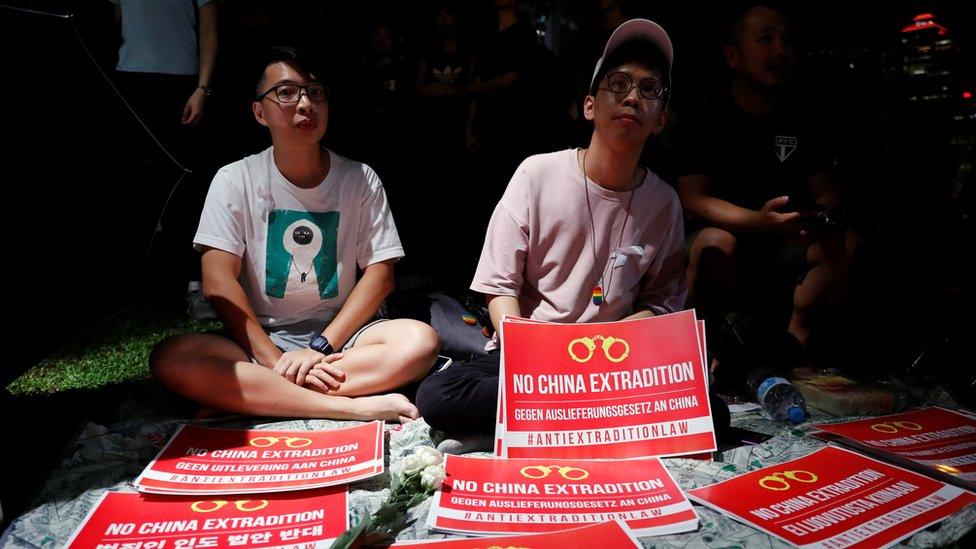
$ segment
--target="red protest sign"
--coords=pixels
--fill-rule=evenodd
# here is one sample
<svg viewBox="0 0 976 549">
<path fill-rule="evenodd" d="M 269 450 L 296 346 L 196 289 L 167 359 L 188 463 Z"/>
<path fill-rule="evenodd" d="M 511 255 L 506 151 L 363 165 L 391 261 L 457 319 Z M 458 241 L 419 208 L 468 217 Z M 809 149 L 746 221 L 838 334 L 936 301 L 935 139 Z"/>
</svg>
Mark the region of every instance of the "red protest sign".
<svg viewBox="0 0 976 549">
<path fill-rule="evenodd" d="M 558 459 L 487 459 L 448 455 L 445 464 L 447 477 L 441 490 L 435 494 L 426 526 L 431 529 L 471 534 L 532 533 L 560 530 L 576 524 L 597 523 L 617 519 L 625 521 L 639 536 L 674 533 L 695 530 L 698 518 L 689 502 L 657 458 L 630 460 L 622 467 L 620 462 Z"/>
<path fill-rule="evenodd" d="M 976 488 L 976 418 L 960 413 L 936 407 L 931 407 L 898 414 L 833 424 L 820 424 L 815 426 L 819 431 L 843 438 L 839 441 L 873 453 L 883 459 L 889 459 L 927 474 L 933 474 L 946 481 L 959 484 L 971 489 Z"/>
<path fill-rule="evenodd" d="M 479 549 L 487 547 L 502 548 L 531 547 L 535 549 L 564 549 L 568 547 L 609 547 L 616 548 L 633 547 L 638 548 L 643 547 L 626 525 L 619 521 L 613 521 L 549 533 L 514 536 L 494 537 L 485 537 L 470 539 L 454 539 L 396 542 L 390 547 L 397 547 L 447 549 Z"/>
<path fill-rule="evenodd" d="M 712 485 L 686 492 L 691 499 L 798 546 L 831 548 L 852 547 L 878 547 L 890 545 L 946 517 L 969 504 L 976 503 L 976 496 L 964 490 L 841 448 L 827 447 L 803 457 L 748 473 Z"/>
<path fill-rule="evenodd" d="M 291 547 L 326 548 L 348 527 L 346 487 L 332 487 L 299 493 L 284 493 L 234 497 L 182 497 L 150 494 L 106 492 L 69 540 L 67 547 L 101 547 L 105 548 L 138 547 L 145 549 L 163 548 L 238 547 L 246 548 Z"/>
<path fill-rule="evenodd" d="M 506 319 L 502 325 L 502 353 L 499 395 L 499 421 L 496 427 L 496 456 L 505 457 L 627 458 L 682 455 L 716 450 L 702 349 L 704 339 L 692 310 L 672 314 L 613 323 L 567 324 L 528 322 L 521 319 Z"/>
<path fill-rule="evenodd" d="M 347 483 L 383 473 L 383 431 L 381 422 L 372 422 L 351 428 L 328 431 L 267 431 L 214 429 L 182 425 L 162 450 L 135 481 L 134 486 L 141 492 L 177 494 L 223 494 L 256 493 L 313 488 Z"/>
</svg>

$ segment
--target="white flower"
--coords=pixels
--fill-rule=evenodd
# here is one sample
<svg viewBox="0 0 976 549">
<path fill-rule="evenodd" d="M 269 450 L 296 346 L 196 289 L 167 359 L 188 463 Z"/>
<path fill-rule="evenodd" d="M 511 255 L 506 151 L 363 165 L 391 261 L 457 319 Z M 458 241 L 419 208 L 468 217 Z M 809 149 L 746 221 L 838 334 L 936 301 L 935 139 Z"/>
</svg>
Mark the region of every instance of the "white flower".
<svg viewBox="0 0 976 549">
<path fill-rule="evenodd" d="M 416 454 L 411 454 L 403 460 L 400 470 L 404 476 L 411 476 L 423 470 L 426 466 L 426 465 L 422 457 Z"/>
<path fill-rule="evenodd" d="M 423 446 L 414 449 L 414 455 L 420 456 L 426 466 L 432 466 L 441 464 L 443 460 L 443 455 L 437 450 L 431 447 Z"/>
<path fill-rule="evenodd" d="M 446 477 L 446 473 L 444 467 L 433 465 L 425 468 L 421 473 L 421 486 L 428 490 L 439 490 Z"/>
</svg>

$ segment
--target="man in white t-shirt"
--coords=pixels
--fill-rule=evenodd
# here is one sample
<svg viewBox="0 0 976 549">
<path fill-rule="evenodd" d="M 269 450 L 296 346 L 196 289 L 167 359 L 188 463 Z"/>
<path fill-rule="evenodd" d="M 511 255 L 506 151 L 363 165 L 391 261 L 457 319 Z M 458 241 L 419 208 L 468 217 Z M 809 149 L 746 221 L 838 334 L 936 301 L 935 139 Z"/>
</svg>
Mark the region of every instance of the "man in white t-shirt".
<svg viewBox="0 0 976 549">
<path fill-rule="evenodd" d="M 655 174 L 637 164 L 646 140 L 662 130 L 668 118 L 667 107 L 673 51 L 669 37 L 657 23 L 637 18 L 624 23 L 612 34 L 594 71 L 590 91 L 584 101 L 584 116 L 595 124 L 589 147 L 528 157 L 517 169 L 490 221 L 484 247 L 471 289 L 485 294 L 496 331 L 505 314 L 553 322 L 603 322 L 675 312 L 683 307 L 685 295 L 682 210 L 675 191 Z M 500 353 L 494 352 L 481 359 L 453 366 L 423 381 L 416 399 L 422 415 L 431 427 L 453 436 L 439 446 L 447 452 L 461 452 L 485 448 L 486 436 L 494 431 Z"/>
<path fill-rule="evenodd" d="M 170 338 L 155 348 L 150 360 L 154 375 L 176 392 L 211 407 L 252 415 L 354 419 L 412 420 L 418 412 L 405 396 L 389 392 L 423 377 L 434 363 L 439 345 L 435 331 L 424 323 L 407 319 L 369 322 L 394 285 L 393 263 L 404 255 L 380 179 L 368 166 L 342 157 L 320 146 L 328 121 L 327 89 L 299 52 L 289 48 L 275 48 L 266 63 L 252 107 L 256 120 L 270 130 L 273 146 L 220 169 L 212 182 L 193 245 L 202 252 L 203 292 L 225 324 L 227 335 L 193 334 Z"/>
</svg>

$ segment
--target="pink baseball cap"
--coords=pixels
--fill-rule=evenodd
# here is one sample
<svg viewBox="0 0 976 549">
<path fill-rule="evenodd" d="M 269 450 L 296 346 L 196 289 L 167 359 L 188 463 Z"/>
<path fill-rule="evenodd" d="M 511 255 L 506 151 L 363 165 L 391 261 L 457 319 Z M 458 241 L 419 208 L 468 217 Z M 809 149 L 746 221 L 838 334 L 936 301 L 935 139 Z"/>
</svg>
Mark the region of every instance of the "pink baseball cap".
<svg viewBox="0 0 976 549">
<path fill-rule="evenodd" d="M 667 75 L 669 82 L 673 59 L 673 48 L 671 40 L 665 30 L 658 24 L 650 20 L 637 18 L 629 20 L 621 24 L 611 35 L 607 42 L 602 55 L 596 64 L 591 80 L 591 89 L 595 81 L 597 75 L 600 71 L 605 59 L 624 43 L 636 39 L 646 41 L 660 50 L 667 63 Z"/>
</svg>

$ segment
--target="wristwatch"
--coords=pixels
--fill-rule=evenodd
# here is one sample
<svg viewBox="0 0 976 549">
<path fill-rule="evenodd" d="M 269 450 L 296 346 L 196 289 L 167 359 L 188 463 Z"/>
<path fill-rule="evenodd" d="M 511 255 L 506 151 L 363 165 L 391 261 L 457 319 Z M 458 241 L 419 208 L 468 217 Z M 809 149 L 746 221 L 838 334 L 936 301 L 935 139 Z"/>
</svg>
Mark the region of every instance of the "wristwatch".
<svg viewBox="0 0 976 549">
<path fill-rule="evenodd" d="M 313 349 L 325 355 L 329 355 L 335 352 L 331 344 L 324 335 L 318 335 L 313 338 L 309 344 L 309 348 Z"/>
</svg>

